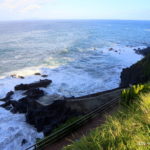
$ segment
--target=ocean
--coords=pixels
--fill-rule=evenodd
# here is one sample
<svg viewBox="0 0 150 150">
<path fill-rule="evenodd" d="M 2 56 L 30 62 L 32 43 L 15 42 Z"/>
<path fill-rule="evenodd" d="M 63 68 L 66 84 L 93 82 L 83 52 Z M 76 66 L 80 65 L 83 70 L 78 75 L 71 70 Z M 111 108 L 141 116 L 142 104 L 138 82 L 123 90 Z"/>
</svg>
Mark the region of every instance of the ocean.
<svg viewBox="0 0 150 150">
<path fill-rule="evenodd" d="M 14 90 L 14 86 L 21 83 L 30 83 L 44 78 L 33 74 L 37 72 L 48 76 L 47 78 L 52 80 L 53 82 L 49 87 L 43 90 L 49 95 L 56 93 L 68 97 L 74 96 L 77 97 L 118 87 L 120 82 L 120 74 L 122 69 L 130 66 L 144 57 L 135 53 L 134 49 L 150 46 L 150 21 L 135 21 L 113 20 L 50 20 L 43 20 L 41 21 L 12 21 L 0 22 L 0 98 L 4 98 L 8 91 Z M 22 114 L 12 114 L 8 111 L 0 107 L 0 149 L 9 150 L 21 150 L 35 143 L 37 137 L 43 137 L 43 133 L 37 133 L 36 129 L 24 122 L 26 117 Z M 22 92 L 15 92 L 12 99 L 17 100 L 23 97 Z M 14 78 L 11 77 L 12 74 L 20 75 L 25 77 L 24 79 Z M 21 146 L 21 142 L 23 139 L 27 139 L 27 143 Z"/>
</svg>

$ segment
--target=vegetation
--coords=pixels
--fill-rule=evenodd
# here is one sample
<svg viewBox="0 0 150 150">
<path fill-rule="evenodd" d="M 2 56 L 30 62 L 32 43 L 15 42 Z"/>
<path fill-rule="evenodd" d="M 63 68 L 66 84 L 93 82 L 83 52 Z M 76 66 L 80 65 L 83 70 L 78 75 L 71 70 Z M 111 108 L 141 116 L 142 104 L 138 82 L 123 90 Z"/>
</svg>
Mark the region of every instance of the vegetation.
<svg viewBox="0 0 150 150">
<path fill-rule="evenodd" d="M 134 85 L 127 89 L 124 89 L 121 94 L 122 102 L 122 104 L 128 104 L 126 105 L 132 104 L 133 104 L 133 103 L 136 98 L 137 100 L 140 94 L 141 93 L 145 93 L 149 91 L 150 91 L 150 83 L 146 83 L 148 84 L 142 84 Z"/>
<path fill-rule="evenodd" d="M 80 141 L 76 141 L 74 142 L 70 145 L 66 146 L 63 150 L 149 150 L 150 148 L 150 93 L 148 93 L 149 86 L 149 84 L 145 84 L 147 85 L 140 85 L 134 86 L 122 92 L 122 96 L 128 102 L 132 100 L 130 99 L 134 99 L 134 101 L 132 101 L 131 105 L 125 105 L 125 102 L 124 105 L 112 116 L 107 116 L 107 121 L 101 126 L 92 131 L 89 135 L 80 139 Z M 147 92 L 147 93 L 140 93 L 142 92 Z"/>
</svg>

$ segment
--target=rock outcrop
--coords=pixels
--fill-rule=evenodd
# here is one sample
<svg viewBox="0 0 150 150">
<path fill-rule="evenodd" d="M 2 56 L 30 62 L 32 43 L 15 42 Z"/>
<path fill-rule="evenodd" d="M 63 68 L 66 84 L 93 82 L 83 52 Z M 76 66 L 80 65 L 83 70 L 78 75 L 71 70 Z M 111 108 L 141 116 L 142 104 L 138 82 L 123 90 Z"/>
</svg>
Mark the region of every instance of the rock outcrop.
<svg viewBox="0 0 150 150">
<path fill-rule="evenodd" d="M 36 88 L 34 89 L 30 89 L 23 93 L 25 95 L 29 98 L 32 99 L 37 99 L 43 96 L 44 96 L 44 91 L 39 89 L 40 88 Z"/>
<path fill-rule="evenodd" d="M 66 101 L 64 97 L 56 94 L 50 95 L 45 95 L 44 91 L 39 89 L 40 88 L 33 88 L 35 89 L 30 89 L 24 92 L 25 97 L 17 101 L 11 99 L 13 92 L 8 92 L 7 96 L 2 100 L 6 102 L 0 106 L 8 110 L 9 110 L 13 113 L 24 113 L 26 117 L 26 121 L 30 124 L 34 126 L 39 132 L 43 132 L 45 136 L 49 135 L 52 131 L 55 128 L 59 125 L 63 123 L 67 120 L 73 117 L 80 115 L 80 113 L 67 107 L 66 106 Z M 21 142 L 24 143 L 24 142 L 25 141 Z"/>
<path fill-rule="evenodd" d="M 34 126 L 39 132 L 43 131 L 44 135 L 46 136 L 50 134 L 54 128 L 55 128 L 59 125 L 63 123 L 67 120 L 72 117 L 78 116 L 80 114 L 75 111 L 70 110 L 72 109 L 67 108 L 65 104 L 67 102 L 64 100 L 58 100 L 54 102 L 52 102 L 54 103 L 46 107 L 44 107 L 41 105 L 32 101 L 29 106 L 26 115 L 26 121 Z"/>
<path fill-rule="evenodd" d="M 46 88 L 50 83 L 51 85 L 52 81 L 47 79 L 43 80 L 41 80 L 37 82 L 29 84 L 22 84 L 15 86 L 15 90 L 29 90 L 30 89 L 43 87 Z"/>
<path fill-rule="evenodd" d="M 150 48 L 145 48 L 147 49 L 141 50 L 136 51 L 140 54 L 144 55 L 146 57 L 144 58 L 140 61 L 128 68 L 124 69 L 123 70 L 121 74 L 121 80 L 120 87 L 128 87 L 131 83 L 132 85 L 135 84 L 144 83 L 150 81 Z"/>
<path fill-rule="evenodd" d="M 8 92 L 8 93 L 4 99 L 2 100 L 5 100 L 5 103 L 0 106 L 8 110 L 11 110 L 12 113 L 26 113 L 27 111 L 28 105 L 31 101 L 35 101 L 35 100 L 40 98 L 40 97 L 44 96 L 45 92 L 44 94 L 44 91 L 37 88 L 38 89 L 32 89 L 28 90 L 25 92 L 24 93 L 25 97 L 17 101 L 11 99 L 11 95 L 12 96 L 14 92 L 10 91 L 12 92 Z"/>
<path fill-rule="evenodd" d="M 6 96 L 4 97 L 6 98 L 0 99 L 0 101 L 5 101 L 6 102 L 10 101 L 12 96 L 14 93 L 15 92 L 12 91 L 8 92 Z"/>
<path fill-rule="evenodd" d="M 138 54 L 142 54 L 144 56 L 148 56 L 146 55 L 150 54 L 150 47 L 148 47 L 144 49 L 135 49 L 135 52 Z"/>
</svg>

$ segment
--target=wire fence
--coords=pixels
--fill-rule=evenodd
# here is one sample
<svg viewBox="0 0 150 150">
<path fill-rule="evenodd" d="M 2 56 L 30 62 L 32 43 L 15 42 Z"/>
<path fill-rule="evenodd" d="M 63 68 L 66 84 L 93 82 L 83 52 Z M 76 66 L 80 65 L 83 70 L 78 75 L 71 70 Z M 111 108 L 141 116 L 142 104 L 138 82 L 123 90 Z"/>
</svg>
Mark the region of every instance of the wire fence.
<svg viewBox="0 0 150 150">
<path fill-rule="evenodd" d="M 108 102 L 104 104 L 92 111 L 81 117 L 75 121 L 69 124 L 63 128 L 53 133 L 41 140 L 35 144 L 27 148 L 26 150 L 32 150 L 30 149 L 38 150 L 42 150 L 46 147 L 52 144 L 61 139 L 67 135 L 71 133 L 82 126 L 83 125 L 93 118 L 94 118 L 99 114 L 102 112 L 107 112 L 107 111 L 118 103 L 120 99 L 120 97 L 116 97 L 118 98 L 115 98 Z"/>
</svg>

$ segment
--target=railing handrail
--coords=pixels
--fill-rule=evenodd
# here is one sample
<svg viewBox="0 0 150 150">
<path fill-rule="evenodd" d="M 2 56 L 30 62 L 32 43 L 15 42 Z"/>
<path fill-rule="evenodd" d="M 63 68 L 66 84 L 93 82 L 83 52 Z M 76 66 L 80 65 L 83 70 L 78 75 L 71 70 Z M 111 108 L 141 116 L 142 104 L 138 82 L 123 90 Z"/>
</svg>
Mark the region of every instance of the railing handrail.
<svg viewBox="0 0 150 150">
<path fill-rule="evenodd" d="M 83 97 L 75 99 L 71 99 L 67 100 L 68 102 L 79 101 L 84 101 L 89 99 L 89 101 L 92 97 L 93 98 L 95 99 L 100 97 L 103 96 L 107 96 L 113 94 L 111 93 L 115 93 L 121 91 L 122 91 L 122 89 L 118 89 L 109 93 L 106 93 L 98 95 L 91 97 L 85 97 L 81 98 Z"/>
<path fill-rule="evenodd" d="M 60 137 L 65 135 L 69 133 L 68 132 L 72 131 L 73 129 L 77 128 L 82 125 L 85 121 L 87 121 L 92 118 L 96 116 L 98 112 L 100 112 L 108 109 L 107 108 L 107 107 L 112 105 L 115 104 L 116 101 L 117 103 L 120 97 L 116 97 L 118 98 L 115 98 L 108 102 L 102 105 L 94 110 L 83 116 L 77 120 L 69 124 L 63 128 L 53 133 L 46 137 L 42 140 L 31 146 L 26 149 L 27 150 L 28 150 L 32 148 L 36 148 L 35 149 L 37 148 L 44 147 L 56 141 L 58 140 L 56 139 L 60 139 Z M 56 138 L 57 137 L 59 138 Z"/>
</svg>

